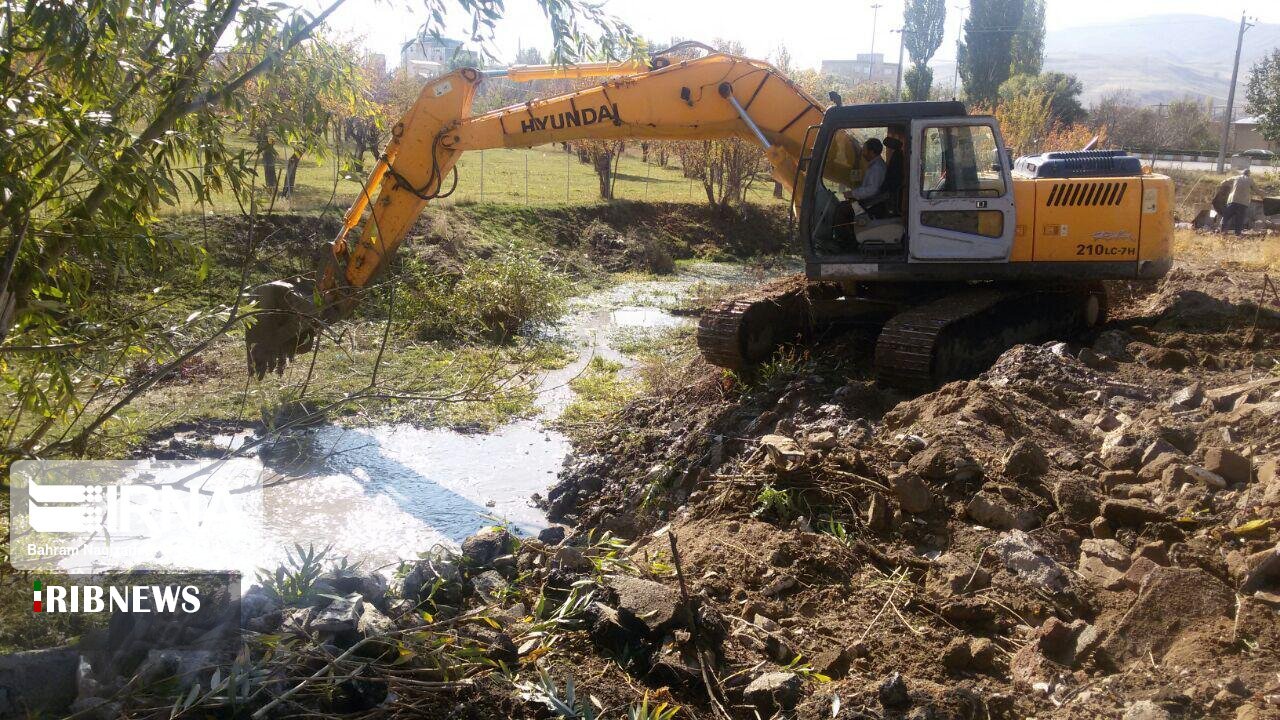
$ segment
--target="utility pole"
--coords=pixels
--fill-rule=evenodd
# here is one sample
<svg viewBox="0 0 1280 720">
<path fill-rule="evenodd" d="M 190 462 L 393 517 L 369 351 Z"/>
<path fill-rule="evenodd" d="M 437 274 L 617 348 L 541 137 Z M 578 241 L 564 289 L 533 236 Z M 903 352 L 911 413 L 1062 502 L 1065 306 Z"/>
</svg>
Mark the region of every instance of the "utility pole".
<svg viewBox="0 0 1280 720">
<path fill-rule="evenodd" d="M 953 82 L 953 100 L 958 98 L 958 85 L 960 61 L 960 48 L 964 32 L 964 26 L 969 5 L 955 5 L 953 8 L 960 11 L 960 21 L 957 38 L 956 47 L 956 55 Z"/>
<path fill-rule="evenodd" d="M 1245 31 L 1254 25 L 1247 22 L 1247 16 L 1242 13 L 1230 84 L 1223 122 L 1223 130 L 1217 165 L 1217 172 L 1224 172 L 1226 155 L 1229 142 L 1233 111 L 1243 39 Z"/>
<path fill-rule="evenodd" d="M 870 83 L 874 80 L 874 56 L 876 33 L 878 21 L 878 11 L 883 5 L 879 3 L 875 3 L 870 6 L 873 10 L 873 22 L 871 38 L 871 46 L 868 61 L 869 68 L 868 73 L 868 79 Z"/>
<path fill-rule="evenodd" d="M 902 98 L 902 91 L 903 69 L 904 55 L 905 35 L 909 33 L 905 28 L 892 31 L 900 34 L 900 45 L 897 68 L 897 76 L 895 90 L 895 102 L 901 102 Z"/>
</svg>

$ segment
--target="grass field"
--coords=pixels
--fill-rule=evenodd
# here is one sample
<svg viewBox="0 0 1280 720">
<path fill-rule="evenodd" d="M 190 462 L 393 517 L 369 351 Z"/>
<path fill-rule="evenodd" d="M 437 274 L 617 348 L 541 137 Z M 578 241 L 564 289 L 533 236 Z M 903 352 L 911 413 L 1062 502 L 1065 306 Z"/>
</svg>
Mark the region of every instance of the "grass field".
<svg viewBox="0 0 1280 720">
<path fill-rule="evenodd" d="M 470 202 L 524 204 L 535 206 L 596 203 L 600 201 L 597 177 L 592 168 L 558 146 L 543 146 L 530 149 L 494 149 L 463 154 L 458 164 L 458 185 L 456 191 L 441 203 Z M 331 157 L 304 157 L 299 166 L 295 194 L 291 199 L 277 198 L 273 211 L 291 213 L 343 213 L 357 197 L 363 178 L 341 177 L 341 166 L 349 160 Z M 615 199 L 636 201 L 705 203 L 705 193 L 700 182 L 683 177 L 677 159 L 664 168 L 655 162 L 642 162 L 639 147 L 628 147 L 618 164 L 614 188 Z M 748 201 L 773 205 L 786 201 L 772 197 L 773 183 L 762 174 L 748 190 Z M 217 213 L 240 213 L 240 207 L 233 197 L 228 194 L 217 198 L 207 210 Z M 199 206 L 187 200 L 167 209 L 167 215 L 199 212 Z M 375 160 L 366 154 L 363 168 L 371 169 Z M 271 199 L 264 195 L 260 202 L 267 204 Z"/>
</svg>

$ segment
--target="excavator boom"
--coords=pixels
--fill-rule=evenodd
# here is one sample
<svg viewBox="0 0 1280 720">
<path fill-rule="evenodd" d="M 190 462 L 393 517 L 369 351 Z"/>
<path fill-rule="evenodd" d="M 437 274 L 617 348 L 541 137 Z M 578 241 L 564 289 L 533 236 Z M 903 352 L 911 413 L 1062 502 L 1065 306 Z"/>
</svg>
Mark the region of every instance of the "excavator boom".
<svg viewBox="0 0 1280 720">
<path fill-rule="evenodd" d="M 757 143 L 765 150 L 773 176 L 797 201 L 804 181 L 800 163 L 810 126 L 820 123 L 825 109 L 816 100 L 766 63 L 722 53 L 714 53 L 683 61 L 660 55 L 649 60 L 560 66 L 516 66 L 490 75 L 467 67 L 430 80 L 404 118 L 392 128 L 392 137 L 326 254 L 317 278 L 315 315 L 300 323 L 298 293 L 285 302 L 289 289 L 276 282 L 258 292 L 260 319 L 248 332 L 250 370 L 259 377 L 271 370 L 280 371 L 296 352 L 307 349 L 318 326 L 351 315 L 358 294 L 386 265 L 427 203 L 452 192 L 456 163 L 463 152 L 495 148 L 521 148 L 582 139 L 616 139 L 702 140 L 736 138 Z M 543 100 L 536 100 L 473 116 L 470 106 L 483 79 L 500 74 L 517 81 L 611 77 L 598 85 Z M 853 167 L 828 164 L 823 172 L 847 178 Z"/>
</svg>

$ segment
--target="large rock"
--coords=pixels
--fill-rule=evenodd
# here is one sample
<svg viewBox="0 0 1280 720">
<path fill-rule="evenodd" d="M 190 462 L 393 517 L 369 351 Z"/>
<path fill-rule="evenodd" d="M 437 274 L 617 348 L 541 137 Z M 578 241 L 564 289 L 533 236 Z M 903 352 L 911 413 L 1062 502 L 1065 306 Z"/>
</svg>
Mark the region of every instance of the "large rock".
<svg viewBox="0 0 1280 720">
<path fill-rule="evenodd" d="M 1230 630 L 1230 618 L 1236 604 L 1235 593 L 1223 583 L 1199 568 L 1157 567 L 1148 573 L 1134 602 L 1100 647 L 1101 655 L 1118 668 L 1131 661 L 1158 662 L 1175 649 L 1185 649 L 1190 652 L 1203 645 L 1216 629 Z"/>
<path fill-rule="evenodd" d="M 1182 467 L 1183 474 L 1191 481 L 1196 482 L 1212 490 L 1220 490 L 1225 489 L 1228 485 L 1227 480 L 1219 474 L 1202 467 L 1191 465 Z M 1175 474 L 1169 478 L 1167 484 L 1171 484 L 1178 481 L 1179 477 Z"/>
<path fill-rule="evenodd" d="M 402 578 L 400 592 L 402 597 L 415 603 L 425 600 L 428 594 L 435 590 L 434 598 L 438 601 L 456 603 L 461 599 L 460 572 L 456 559 L 440 552 L 415 561 L 410 569 Z"/>
<path fill-rule="evenodd" d="M 347 568 L 329 571 L 319 577 L 316 582 L 316 592 L 328 594 L 345 596 L 355 593 L 360 595 L 365 602 L 384 608 L 386 604 L 387 583 L 385 577 L 375 572 L 363 573 Z"/>
<path fill-rule="evenodd" d="M 1252 467 L 1249 459 L 1227 448 L 1211 447 L 1205 451 L 1204 469 L 1223 477 L 1228 483 L 1241 484 L 1251 481 Z"/>
<path fill-rule="evenodd" d="M 624 624 L 617 610 L 601 602 L 593 602 L 585 611 L 588 627 L 588 635 L 596 646 L 608 652 L 621 656 L 625 654 L 629 648 L 639 645 L 645 640 L 642 634 L 643 628 Z"/>
<path fill-rule="evenodd" d="M 1087 524 L 1098 515 L 1101 503 L 1101 498 L 1085 478 L 1077 476 L 1072 476 L 1060 479 L 1054 488 L 1054 500 L 1060 513 L 1069 521 L 1078 523 Z"/>
<path fill-rule="evenodd" d="M 790 712 L 799 701 L 803 685 L 801 678 L 793 672 L 772 672 L 761 675 L 753 680 L 744 691 L 745 700 L 756 708 L 761 717 L 770 717 L 779 712 Z"/>
<path fill-rule="evenodd" d="M 78 652 L 70 649 L 55 648 L 22 652 L 0 656 L 0 717 L 24 717 L 30 715 L 63 715 L 77 697 L 77 673 L 80 657 Z"/>
<path fill-rule="evenodd" d="M 1098 558 L 1104 565 L 1123 572 L 1128 568 L 1131 562 L 1131 553 L 1119 542 L 1113 539 L 1097 539 L 1091 538 L 1081 541 L 1081 556 Z"/>
<path fill-rule="evenodd" d="M 470 579 L 475 592 L 484 602 L 492 604 L 500 601 L 509 586 L 506 580 L 495 570 L 488 570 Z"/>
<path fill-rule="evenodd" d="M 1049 470 L 1051 464 L 1048 456 L 1045 452 L 1035 441 L 1028 438 L 1022 438 L 1016 442 L 1006 455 L 1003 462 L 1003 467 L 1005 475 L 1011 478 L 1022 479 L 1030 479 L 1042 476 Z"/>
<path fill-rule="evenodd" d="M 922 477 L 939 482 L 952 481 L 966 481 L 980 478 L 983 473 L 982 468 L 963 444 L 955 440 L 948 439 L 939 441 L 913 456 L 908 463 L 908 468 Z"/>
<path fill-rule="evenodd" d="M 195 649 L 157 648 L 149 651 L 147 656 L 136 671 L 142 685 L 154 685 L 163 682 L 170 683 L 179 691 L 185 690 L 212 673 L 217 659 L 216 653 L 206 649 Z"/>
<path fill-rule="evenodd" d="M 1114 525 L 1125 527 L 1140 527 L 1146 524 L 1165 521 L 1167 517 L 1163 512 L 1146 502 L 1139 500 L 1107 500 L 1102 507 L 1102 516 Z"/>
<path fill-rule="evenodd" d="M 567 535 L 568 529 L 565 525 L 557 524 L 552 524 L 539 532 L 537 539 L 541 542 L 549 546 L 554 546 L 563 542 Z"/>
<path fill-rule="evenodd" d="M 985 488 L 980 492 L 974 495 L 966 506 L 966 512 L 971 519 L 986 527 L 999 530 L 1008 530 L 1012 529 L 1029 530 L 1040 525 L 1040 517 L 1031 509 L 1020 504 L 1012 503 L 1004 497 L 999 488 Z"/>
<path fill-rule="evenodd" d="M 1167 454 L 1172 454 L 1176 456 L 1181 452 L 1166 440 L 1162 438 L 1158 438 L 1147 446 L 1144 450 L 1140 460 L 1141 465 L 1146 466 L 1161 456 Z"/>
<path fill-rule="evenodd" d="M 1174 370 L 1181 370 L 1185 368 L 1191 363 L 1191 359 L 1182 351 L 1166 348 L 1151 347 L 1147 346 L 1137 352 L 1137 361 L 1151 368 Z"/>
<path fill-rule="evenodd" d="M 904 472 L 890 478 L 890 486 L 904 511 L 915 514 L 927 512 L 932 507 L 932 495 L 929 488 L 917 474 L 910 472 Z"/>
<path fill-rule="evenodd" d="M 891 709 L 904 707 L 910 704 L 911 700 L 906 682 L 900 673 L 895 671 L 881 682 L 877 689 L 878 698 L 882 706 Z"/>
<path fill-rule="evenodd" d="M 1144 484 L 1161 479 L 1165 471 L 1170 467 L 1175 467 L 1185 463 L 1186 458 L 1179 452 L 1163 452 L 1144 465 L 1137 473 L 1137 481 Z"/>
<path fill-rule="evenodd" d="M 619 617 L 623 624 L 641 628 L 651 638 L 656 638 L 685 623 L 682 603 L 678 591 L 657 582 L 625 575 L 612 575 L 605 579 L 604 584 L 616 597 Z"/>
<path fill-rule="evenodd" d="M 1267 376 L 1259 379 L 1207 391 L 1204 396 L 1219 410 L 1231 410 L 1240 400 L 1251 401 L 1260 397 L 1268 391 L 1280 387 L 1280 377 L 1274 376 Z"/>
<path fill-rule="evenodd" d="M 1024 531 L 1012 530 L 994 543 L 992 548 L 995 553 L 1004 563 L 1007 569 L 1025 582 L 1044 589 L 1052 594 L 1065 590 L 1069 584 L 1068 575 L 1059 563 L 1049 556 L 1044 547 Z"/>
<path fill-rule="evenodd" d="M 769 434 L 760 438 L 760 445 L 765 451 L 771 465 L 779 471 L 784 472 L 791 470 L 803 463 L 806 456 L 792 438 L 783 435 Z"/>
<path fill-rule="evenodd" d="M 1280 458 L 1273 457 L 1261 463 L 1257 470 L 1258 485 L 1261 489 L 1262 495 L 1262 504 L 1267 505 L 1280 505 Z"/>
<path fill-rule="evenodd" d="M 1246 558 L 1241 569 L 1241 591 L 1247 593 L 1272 585 L 1280 584 L 1280 542 L 1274 548 L 1257 552 Z"/>
<path fill-rule="evenodd" d="M 250 621 L 274 613 L 278 613 L 282 608 L 282 604 L 279 598 L 259 585 L 254 584 L 245 592 L 240 601 L 241 621 L 246 624 Z"/>
<path fill-rule="evenodd" d="M 1169 403 L 1170 408 L 1176 411 L 1194 410 L 1200 406 L 1204 399 L 1204 393 L 1202 385 L 1198 382 L 1194 382 L 1190 385 L 1183 388 L 1177 392 L 1170 398 Z"/>
<path fill-rule="evenodd" d="M 485 568 L 491 567 L 497 558 L 510 553 L 513 545 L 513 538 L 509 531 L 501 527 L 488 527 L 464 539 L 461 546 L 461 554 L 464 560 L 474 567 Z"/>
<path fill-rule="evenodd" d="M 364 610 L 364 600 L 358 593 L 353 593 L 344 597 L 335 598 L 311 620 L 310 627 L 313 631 L 332 633 L 336 635 L 350 635 L 356 632 L 359 619 Z"/>
</svg>

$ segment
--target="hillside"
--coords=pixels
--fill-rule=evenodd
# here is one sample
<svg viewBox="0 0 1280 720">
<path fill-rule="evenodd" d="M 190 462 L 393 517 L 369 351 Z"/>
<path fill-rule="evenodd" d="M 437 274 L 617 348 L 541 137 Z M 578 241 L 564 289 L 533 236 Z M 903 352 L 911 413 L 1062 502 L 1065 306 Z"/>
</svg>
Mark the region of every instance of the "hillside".
<svg viewBox="0 0 1280 720">
<path fill-rule="evenodd" d="M 1237 21 L 1200 15 L 1158 15 L 1149 17 L 1049 31 L 1046 41 L 1046 68 L 1076 74 L 1086 85 L 1086 102 L 1118 90 L 1127 90 L 1146 103 L 1158 103 L 1189 96 L 1214 99 L 1215 103 L 1225 103 L 1238 25 Z M 1241 62 L 1241 86 L 1249 67 L 1271 49 L 1280 46 L 1280 24 L 1261 23 L 1250 29 L 1245 36 Z"/>
<path fill-rule="evenodd" d="M 1046 38 L 1046 69 L 1076 74 L 1085 84 L 1084 100 L 1087 106 L 1113 91 L 1132 92 L 1141 102 L 1155 104 L 1188 97 L 1211 98 L 1217 106 L 1225 103 L 1239 21 L 1210 16 L 1169 14 L 1085 25 L 1049 31 Z M 1240 88 L 1238 106 L 1243 106 L 1243 90 L 1248 68 L 1272 49 L 1280 46 L 1280 24 L 1261 23 L 1247 31 L 1242 51 Z M 939 87 L 952 88 L 955 61 L 946 59 L 932 64 Z"/>
</svg>

